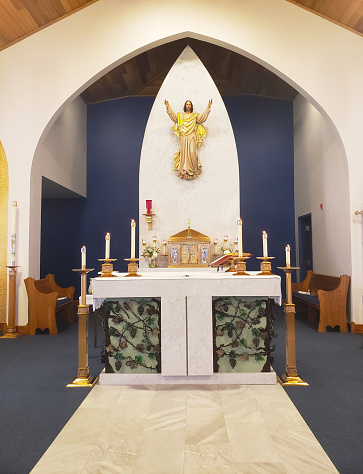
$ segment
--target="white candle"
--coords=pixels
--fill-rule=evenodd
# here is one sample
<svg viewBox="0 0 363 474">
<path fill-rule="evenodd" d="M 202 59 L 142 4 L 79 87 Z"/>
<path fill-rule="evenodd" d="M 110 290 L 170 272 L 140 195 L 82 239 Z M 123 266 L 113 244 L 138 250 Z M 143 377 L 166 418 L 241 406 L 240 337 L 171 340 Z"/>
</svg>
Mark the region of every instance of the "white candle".
<svg viewBox="0 0 363 474">
<path fill-rule="evenodd" d="M 135 237 L 136 223 L 132 218 L 131 223 L 131 259 L 135 259 Z"/>
<path fill-rule="evenodd" d="M 109 259 L 110 257 L 110 235 L 108 232 L 105 237 L 105 259 Z"/>
<path fill-rule="evenodd" d="M 290 267 L 291 263 L 290 258 L 290 245 L 287 245 L 285 249 L 286 255 L 286 267 Z"/>
<path fill-rule="evenodd" d="M 12 204 L 12 235 L 15 235 L 16 233 L 16 217 L 17 205 L 17 201 L 13 201 Z"/>
<path fill-rule="evenodd" d="M 266 232 L 264 230 L 262 234 L 263 240 L 263 257 L 266 258 L 268 257 L 268 252 L 267 237 L 268 237 Z"/>
<path fill-rule="evenodd" d="M 83 269 L 86 269 L 86 248 L 84 245 L 81 249 L 81 266 L 82 264 L 81 268 Z"/>
<path fill-rule="evenodd" d="M 238 234 L 238 253 L 239 257 L 242 257 L 243 255 L 243 251 L 242 232 L 242 220 L 241 218 L 237 220 Z"/>
<path fill-rule="evenodd" d="M 218 239 L 214 239 L 214 254 L 217 255 L 217 247 Z"/>
</svg>

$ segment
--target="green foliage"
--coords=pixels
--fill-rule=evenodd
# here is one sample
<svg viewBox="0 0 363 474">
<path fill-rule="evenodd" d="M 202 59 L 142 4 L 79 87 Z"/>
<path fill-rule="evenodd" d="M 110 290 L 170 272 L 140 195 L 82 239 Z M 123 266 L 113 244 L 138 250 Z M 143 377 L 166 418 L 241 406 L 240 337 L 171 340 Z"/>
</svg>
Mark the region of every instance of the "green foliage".
<svg viewBox="0 0 363 474">
<path fill-rule="evenodd" d="M 245 320 L 247 319 L 248 315 L 247 311 L 242 309 L 240 309 L 239 312 L 238 316 Z"/>
<path fill-rule="evenodd" d="M 247 342 L 245 338 L 242 338 L 239 342 L 240 345 L 246 348 L 248 347 L 247 344 Z"/>
<path fill-rule="evenodd" d="M 154 317 L 150 317 L 146 320 L 146 324 L 150 326 L 154 324 L 155 323 L 155 319 L 157 318 Z"/>
<path fill-rule="evenodd" d="M 128 322 L 122 327 L 127 331 L 131 331 L 133 327 L 134 326 L 130 323 Z"/>
<path fill-rule="evenodd" d="M 237 353 L 233 350 L 229 352 L 228 356 L 231 358 L 235 359 L 237 357 Z"/>
<path fill-rule="evenodd" d="M 252 328 L 251 332 L 254 337 L 259 337 L 260 335 L 260 330 L 256 328 Z"/>
<path fill-rule="evenodd" d="M 149 353 L 148 356 L 148 358 L 152 360 L 156 360 L 156 355 L 153 353 Z"/>
<path fill-rule="evenodd" d="M 110 336 L 112 336 L 116 337 L 120 336 L 120 334 L 112 325 L 109 329 Z"/>
<path fill-rule="evenodd" d="M 116 352 L 113 356 L 115 360 L 120 360 L 120 361 L 125 359 L 125 356 L 120 352 Z"/>
<path fill-rule="evenodd" d="M 138 364 L 142 364 L 142 357 L 137 355 L 136 357 L 135 355 L 135 362 Z"/>
<path fill-rule="evenodd" d="M 224 319 L 224 315 L 220 313 L 218 313 L 217 312 L 216 317 L 219 321 L 223 321 Z"/>
<path fill-rule="evenodd" d="M 264 360 L 264 356 L 260 353 L 258 353 L 254 355 L 256 362 L 262 362 Z"/>
<path fill-rule="evenodd" d="M 235 325 L 231 322 L 226 322 L 225 326 L 224 326 L 226 330 L 231 331 L 232 329 L 232 332 L 235 328 Z"/>
</svg>

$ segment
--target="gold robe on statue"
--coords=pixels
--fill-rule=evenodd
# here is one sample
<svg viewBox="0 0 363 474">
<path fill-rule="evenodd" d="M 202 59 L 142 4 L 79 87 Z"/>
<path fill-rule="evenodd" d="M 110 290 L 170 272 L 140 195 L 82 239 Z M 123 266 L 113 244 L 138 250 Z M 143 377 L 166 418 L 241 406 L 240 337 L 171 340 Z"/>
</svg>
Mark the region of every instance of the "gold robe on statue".
<svg viewBox="0 0 363 474">
<path fill-rule="evenodd" d="M 201 124 L 206 121 L 210 112 L 210 108 L 209 105 L 203 114 L 193 113 L 189 114 L 175 113 L 169 105 L 167 108 L 167 112 L 169 116 L 174 123 L 174 130 L 180 140 L 180 150 L 174 155 L 174 169 L 180 178 L 187 179 L 195 179 L 201 172 L 201 165 L 198 158 L 197 149 L 206 135 L 205 129 Z"/>
</svg>

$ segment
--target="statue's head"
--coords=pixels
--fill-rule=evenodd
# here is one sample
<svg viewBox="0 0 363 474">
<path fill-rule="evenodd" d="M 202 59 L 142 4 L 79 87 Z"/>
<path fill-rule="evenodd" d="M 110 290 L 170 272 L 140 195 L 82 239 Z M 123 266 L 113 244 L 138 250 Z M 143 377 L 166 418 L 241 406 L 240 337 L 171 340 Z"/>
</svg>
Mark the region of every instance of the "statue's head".
<svg viewBox="0 0 363 474">
<path fill-rule="evenodd" d="M 189 100 L 187 100 L 184 105 L 184 109 L 183 107 L 184 112 L 188 112 L 192 113 L 193 111 L 193 105 L 191 101 Z"/>
</svg>

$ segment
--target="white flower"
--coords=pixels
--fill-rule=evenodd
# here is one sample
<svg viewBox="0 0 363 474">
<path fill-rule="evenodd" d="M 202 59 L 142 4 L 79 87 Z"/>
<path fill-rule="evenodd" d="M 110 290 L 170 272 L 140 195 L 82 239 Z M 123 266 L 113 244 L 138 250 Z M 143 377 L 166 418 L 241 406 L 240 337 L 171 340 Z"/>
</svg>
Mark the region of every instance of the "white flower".
<svg viewBox="0 0 363 474">
<path fill-rule="evenodd" d="M 153 252 L 153 257 L 157 257 L 157 255 L 158 255 L 156 251 Z"/>
</svg>

